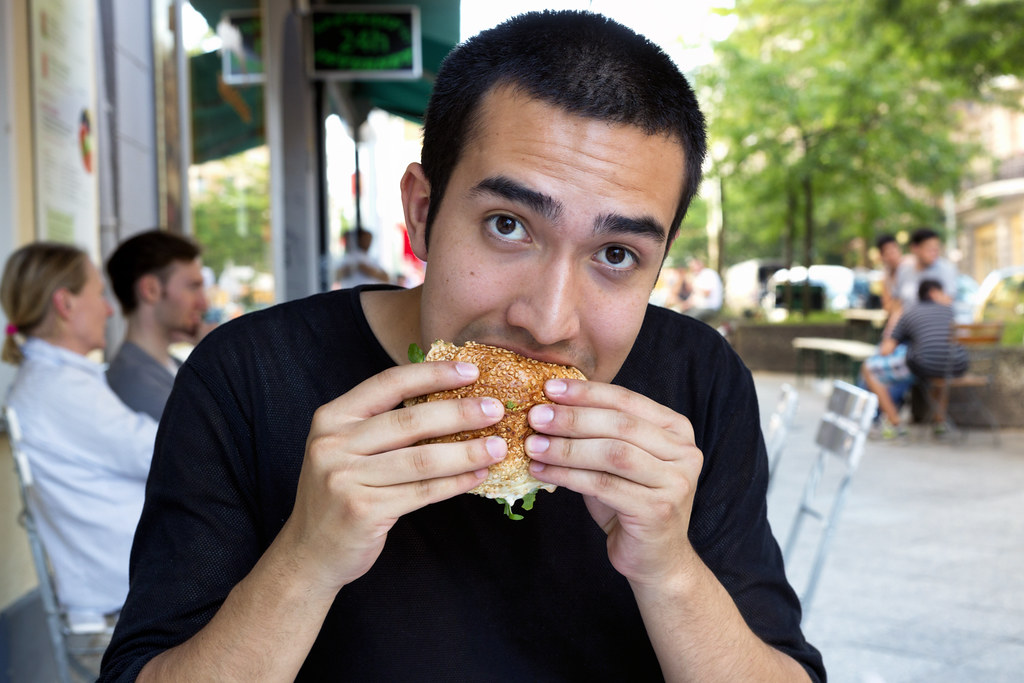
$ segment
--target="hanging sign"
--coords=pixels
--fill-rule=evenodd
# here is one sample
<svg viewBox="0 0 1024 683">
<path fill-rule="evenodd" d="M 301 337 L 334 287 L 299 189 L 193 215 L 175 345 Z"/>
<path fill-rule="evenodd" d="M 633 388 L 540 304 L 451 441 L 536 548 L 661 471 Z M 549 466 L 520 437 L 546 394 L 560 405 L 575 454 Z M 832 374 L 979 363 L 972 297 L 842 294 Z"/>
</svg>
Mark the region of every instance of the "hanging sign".
<svg viewBox="0 0 1024 683">
<path fill-rule="evenodd" d="M 383 5 L 379 6 L 340 5 L 336 6 L 319 6 L 311 12 L 308 24 L 308 38 L 310 71 L 313 78 L 333 80 L 416 80 L 422 76 L 420 12 L 417 6 Z"/>
</svg>

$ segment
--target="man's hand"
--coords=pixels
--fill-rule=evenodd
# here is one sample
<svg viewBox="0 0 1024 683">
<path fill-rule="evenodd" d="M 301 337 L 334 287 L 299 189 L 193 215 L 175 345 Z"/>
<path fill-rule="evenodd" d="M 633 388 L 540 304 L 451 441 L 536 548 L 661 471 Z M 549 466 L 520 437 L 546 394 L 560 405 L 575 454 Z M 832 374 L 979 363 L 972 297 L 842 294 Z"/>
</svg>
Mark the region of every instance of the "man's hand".
<svg viewBox="0 0 1024 683">
<path fill-rule="evenodd" d="M 211 621 L 192 638 L 150 660 L 138 680 L 292 680 L 297 675 L 340 588 L 366 573 L 379 556 L 388 533 L 398 518 L 416 509 L 470 490 L 486 477 L 487 467 L 505 457 L 508 448 L 500 437 L 442 444 L 414 445 L 422 439 L 486 427 L 500 420 L 505 408 L 492 397 L 429 402 L 395 410 L 405 399 L 470 384 L 478 378 L 478 368 L 468 363 L 434 362 L 394 367 L 371 378 L 316 411 L 309 432 L 293 510 L 278 536 L 246 577 L 236 585 Z"/>
<path fill-rule="evenodd" d="M 653 401 L 621 387 L 595 382 L 548 380 L 544 392 L 556 405 L 536 405 L 529 414 L 530 425 L 540 433 L 527 438 L 526 451 L 535 462 L 530 469 L 538 479 L 582 493 L 592 516 L 607 533 L 609 560 L 629 581 L 666 681 L 808 681 L 808 676 L 793 659 L 763 642 L 748 626 L 728 593 L 689 543 L 688 534 L 696 486 L 704 457 L 695 445 L 692 427 L 688 419 Z"/>
<path fill-rule="evenodd" d="M 582 493 L 593 517 L 609 536 L 609 557 L 614 567 L 632 582 L 647 586 L 677 575 L 698 559 L 688 541 L 688 528 L 697 481 L 704 458 L 695 445 L 692 427 L 686 418 L 647 398 L 623 388 L 597 382 L 549 380 L 544 391 L 556 405 L 539 405 L 530 410 L 530 425 L 539 433 L 527 438 L 526 451 L 535 462 L 530 469 L 538 479 Z"/>
<path fill-rule="evenodd" d="M 414 445 L 420 440 L 488 426 L 500 420 L 505 408 L 492 397 L 429 402 L 394 410 L 405 399 L 469 384 L 477 379 L 478 368 L 468 363 L 437 362 L 397 366 L 369 379 L 316 411 L 311 425 L 294 509 L 278 538 L 309 571 L 313 586 L 320 587 L 332 597 L 341 587 L 366 573 L 380 554 L 388 533 L 399 517 L 427 505 L 467 492 L 486 477 L 487 467 L 504 458 L 508 447 L 500 437 L 442 444 Z"/>
</svg>

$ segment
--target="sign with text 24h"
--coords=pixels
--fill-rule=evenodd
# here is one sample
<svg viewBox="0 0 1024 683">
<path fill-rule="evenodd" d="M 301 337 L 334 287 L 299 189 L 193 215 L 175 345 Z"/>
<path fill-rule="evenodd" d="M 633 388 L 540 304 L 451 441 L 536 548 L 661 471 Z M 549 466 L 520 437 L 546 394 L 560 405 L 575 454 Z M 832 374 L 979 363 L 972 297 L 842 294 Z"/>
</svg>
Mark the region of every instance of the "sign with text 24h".
<svg viewBox="0 0 1024 683">
<path fill-rule="evenodd" d="M 421 37 L 419 8 L 414 6 L 343 6 L 319 7 L 311 13 L 309 23 L 310 69 L 311 77 L 328 80 L 370 80 L 419 79 L 422 73 Z"/>
</svg>

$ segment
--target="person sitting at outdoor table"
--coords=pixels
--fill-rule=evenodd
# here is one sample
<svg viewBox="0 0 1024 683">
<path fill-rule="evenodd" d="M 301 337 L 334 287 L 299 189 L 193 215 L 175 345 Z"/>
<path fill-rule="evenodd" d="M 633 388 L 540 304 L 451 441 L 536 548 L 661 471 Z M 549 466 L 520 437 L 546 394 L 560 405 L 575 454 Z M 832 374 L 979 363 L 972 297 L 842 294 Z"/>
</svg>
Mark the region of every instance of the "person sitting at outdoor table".
<svg viewBox="0 0 1024 683">
<path fill-rule="evenodd" d="M 28 501 L 38 525 L 39 534 L 52 565 L 59 602 L 71 621 L 91 621 L 118 613 L 128 593 L 129 554 L 140 513 L 158 424 L 150 416 L 129 410 L 106 384 L 102 367 L 86 355 L 105 346 L 105 325 L 113 310 L 104 295 L 103 277 L 84 251 L 69 245 L 39 242 L 19 248 L 8 259 L 0 286 L 0 298 L 8 321 L 2 359 L 19 367 L 5 404 L 16 411 L 23 431 L 21 446 L 32 468 L 35 496 Z"/>
<path fill-rule="evenodd" d="M 928 279 L 919 284 L 919 302 L 903 312 L 891 336 L 882 341 L 879 354 L 868 358 L 862 366 L 861 372 L 864 383 L 879 398 L 879 408 L 883 416 L 881 434 L 883 438 L 893 438 L 907 434 L 901 422 L 897 403 L 912 385 L 915 377 L 922 378 L 943 377 L 950 369 L 954 375 L 963 374 L 967 370 L 968 360 L 966 350 L 961 346 L 950 341 L 950 330 L 954 321 L 951 297 L 943 291 L 942 286 L 938 281 Z M 941 433 L 946 419 L 941 404 L 935 415 L 936 434 Z"/>
</svg>

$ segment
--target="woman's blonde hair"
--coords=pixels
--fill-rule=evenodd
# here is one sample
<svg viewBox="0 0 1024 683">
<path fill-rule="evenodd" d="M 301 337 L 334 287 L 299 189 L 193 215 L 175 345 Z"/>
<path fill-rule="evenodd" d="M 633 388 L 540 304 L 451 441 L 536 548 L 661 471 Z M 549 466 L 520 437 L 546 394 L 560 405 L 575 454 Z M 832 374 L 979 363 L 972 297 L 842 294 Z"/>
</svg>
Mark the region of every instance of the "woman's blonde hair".
<svg viewBox="0 0 1024 683">
<path fill-rule="evenodd" d="M 8 324 L 2 350 L 2 360 L 17 365 L 22 362 L 23 356 L 17 338 L 34 334 L 45 321 L 52 306 L 53 294 L 60 289 L 65 288 L 75 294 L 80 293 L 86 282 L 88 274 L 88 255 L 79 248 L 66 244 L 46 242 L 35 242 L 22 247 L 11 254 L 6 263 L 0 285 L 0 301 L 8 320 Z"/>
</svg>

